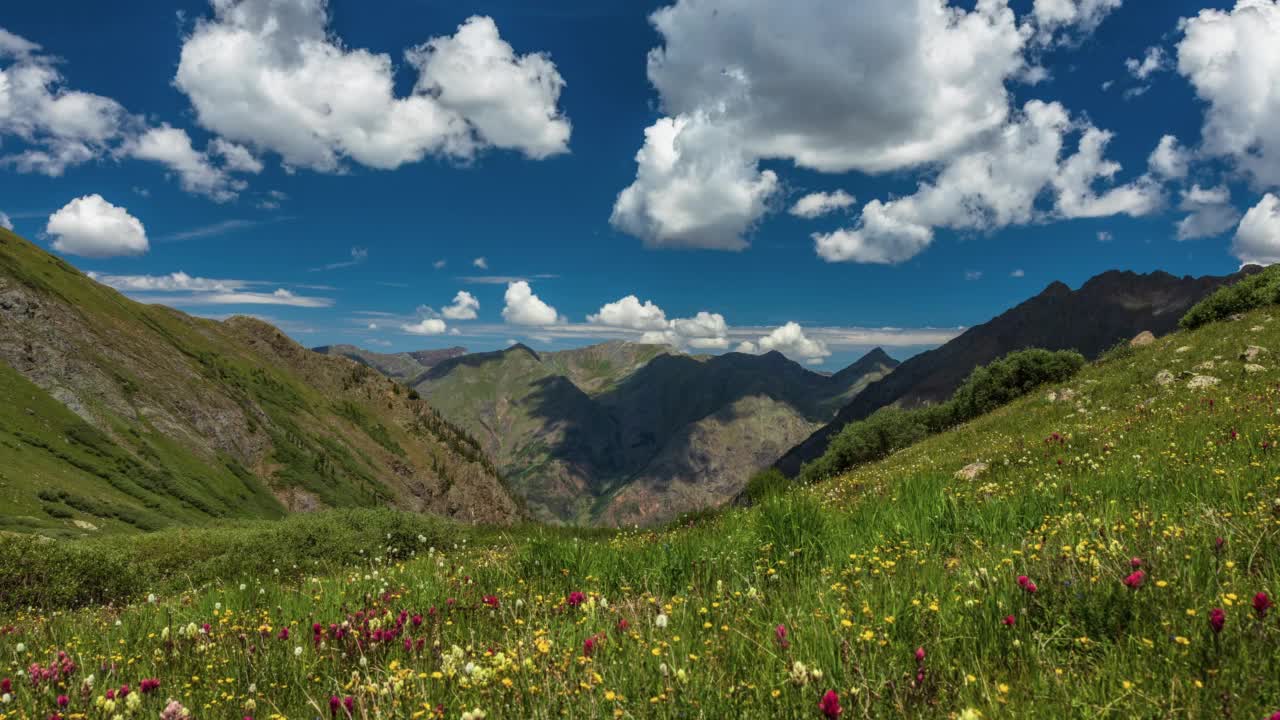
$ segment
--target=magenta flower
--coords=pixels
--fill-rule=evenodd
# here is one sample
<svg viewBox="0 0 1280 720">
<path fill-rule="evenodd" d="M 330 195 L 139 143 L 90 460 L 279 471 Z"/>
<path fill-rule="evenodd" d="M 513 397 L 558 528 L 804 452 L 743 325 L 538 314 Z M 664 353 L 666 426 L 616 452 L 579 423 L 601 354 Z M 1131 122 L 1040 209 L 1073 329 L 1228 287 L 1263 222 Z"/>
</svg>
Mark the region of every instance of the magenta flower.
<svg viewBox="0 0 1280 720">
<path fill-rule="evenodd" d="M 1135 569 L 1140 568 L 1143 564 L 1142 558 L 1137 557 L 1133 557 L 1130 561 L 1130 566 Z"/>
<path fill-rule="evenodd" d="M 821 699 L 818 706 L 823 715 L 830 720 L 834 720 L 840 716 L 844 709 L 840 706 L 838 694 L 833 690 L 828 690 Z"/>
<path fill-rule="evenodd" d="M 1253 607 L 1260 620 L 1264 619 L 1268 611 L 1274 605 L 1266 592 L 1258 592 L 1253 599 Z"/>
<path fill-rule="evenodd" d="M 1006 616 L 1003 620 L 1003 624 L 1007 626 L 1014 626 L 1016 623 L 1016 617 L 1011 614 Z"/>
<path fill-rule="evenodd" d="M 598 645 L 596 638 L 593 636 L 587 638 L 584 640 L 583 647 L 583 655 L 586 657 L 593 657 Z"/>
<path fill-rule="evenodd" d="M 775 629 L 775 639 L 780 648 L 785 649 L 789 648 L 788 631 L 784 624 L 778 624 Z"/>
<path fill-rule="evenodd" d="M 57 696 L 56 702 L 59 708 L 66 708 L 69 704 L 69 699 L 67 695 L 63 694 Z"/>
<path fill-rule="evenodd" d="M 500 604 L 499 597 L 492 595 L 485 595 L 483 598 L 483 603 L 487 606 L 494 609 L 498 608 Z"/>
<path fill-rule="evenodd" d="M 1211 612 L 1209 618 L 1209 623 L 1211 628 L 1215 634 L 1220 633 L 1224 627 L 1226 618 L 1225 613 L 1221 608 L 1214 608 Z"/>
<path fill-rule="evenodd" d="M 1123 580 L 1123 584 L 1131 589 L 1136 590 L 1141 587 L 1145 579 L 1146 575 L 1144 571 L 1140 570 L 1136 570 Z"/>
<path fill-rule="evenodd" d="M 923 647 L 918 647 L 915 651 L 914 655 L 918 663 L 922 663 L 925 659 L 926 653 Z"/>
<path fill-rule="evenodd" d="M 160 680 L 153 678 L 145 679 L 140 681 L 139 686 L 140 691 L 144 694 L 149 694 L 160 687 Z"/>
<path fill-rule="evenodd" d="M 567 604 L 571 607 L 576 608 L 585 602 L 586 598 L 585 594 L 579 591 L 572 591 L 567 598 Z"/>
</svg>

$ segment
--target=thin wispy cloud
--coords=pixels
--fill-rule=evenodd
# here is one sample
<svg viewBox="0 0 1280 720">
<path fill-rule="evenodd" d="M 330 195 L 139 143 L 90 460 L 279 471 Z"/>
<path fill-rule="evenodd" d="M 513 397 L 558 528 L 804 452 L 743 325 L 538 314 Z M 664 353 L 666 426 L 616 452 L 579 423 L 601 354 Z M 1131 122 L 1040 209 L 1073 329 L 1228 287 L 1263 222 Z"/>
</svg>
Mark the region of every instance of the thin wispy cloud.
<svg viewBox="0 0 1280 720">
<path fill-rule="evenodd" d="M 175 242 L 224 235 L 263 225 L 272 224 L 292 220 L 293 216 L 284 216 L 280 217 L 260 220 L 244 219 L 230 219 L 157 237 L 157 242 Z"/>
<path fill-rule="evenodd" d="M 134 298 L 147 303 L 179 306 L 222 305 L 272 305 L 305 308 L 326 308 L 334 306 L 334 301 L 330 298 L 298 295 L 288 290 L 279 289 L 270 293 L 250 292 L 246 291 L 231 292 L 194 293 L 187 295 L 148 295 Z"/>
<path fill-rule="evenodd" d="M 367 248 L 357 246 L 350 249 L 350 259 L 343 261 L 336 262 L 317 267 L 311 268 L 307 271 L 312 272 L 330 271 L 347 268 L 362 264 L 368 259 L 368 252 Z"/>
<path fill-rule="evenodd" d="M 510 283 L 523 282 L 528 282 L 532 280 L 536 280 L 555 279 L 561 276 L 557 274 L 544 273 L 525 276 L 501 276 L 497 275 L 487 276 L 461 276 L 457 277 L 458 281 L 469 284 L 498 285 L 505 285 Z"/>
<path fill-rule="evenodd" d="M 234 279 L 214 279 L 192 276 L 180 271 L 166 275 L 111 275 L 91 271 L 86 274 L 93 280 L 123 292 L 139 302 L 185 307 L 209 305 L 272 305 L 305 308 L 327 308 L 335 305 L 332 298 L 297 294 L 283 287 L 270 292 L 252 291 L 252 287 L 274 284 L 269 282 Z"/>
</svg>

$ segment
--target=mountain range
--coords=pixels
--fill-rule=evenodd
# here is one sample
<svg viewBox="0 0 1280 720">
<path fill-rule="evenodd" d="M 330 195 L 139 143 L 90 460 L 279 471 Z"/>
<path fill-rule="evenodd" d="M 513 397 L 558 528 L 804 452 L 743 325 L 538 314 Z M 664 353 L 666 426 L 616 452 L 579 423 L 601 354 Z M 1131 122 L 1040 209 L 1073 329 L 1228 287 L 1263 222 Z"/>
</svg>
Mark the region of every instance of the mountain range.
<svg viewBox="0 0 1280 720">
<path fill-rule="evenodd" d="M 773 465 L 792 475 L 823 452 L 832 434 L 885 406 L 915 407 L 945 400 L 972 370 L 1018 348 L 1075 349 L 1091 358 L 1141 332 L 1168 333 L 1191 305 L 1239 275 L 1197 278 L 1109 271 L 1074 290 L 1060 283 L 943 345 L 900 364 L 878 348 L 834 375 L 814 372 L 778 353 L 690 355 L 668 346 L 617 341 L 549 353 L 518 344 L 495 352 L 469 353 L 462 347 L 382 354 L 346 344 L 306 350 L 266 322 L 242 316 L 216 321 L 130 300 L 10 232 L 0 229 L 0 388 L 8 401 L 0 405 L 0 528 L 72 534 L 197 523 L 216 518 L 268 518 L 325 507 L 390 506 L 480 522 L 507 523 L 528 518 L 562 524 L 649 525 L 722 504 L 739 495 L 753 472 Z"/>
<path fill-rule="evenodd" d="M 470 354 L 441 361 L 413 380 L 413 387 L 434 407 L 477 439 L 515 492 L 524 499 L 535 518 L 551 522 L 618 525 L 649 524 L 674 518 L 681 513 L 720 505 L 738 493 L 752 472 L 773 462 L 790 447 L 832 418 L 836 410 L 866 385 L 890 372 L 898 363 L 878 349 L 834 376 L 812 372 L 776 352 L 758 356 L 736 353 L 714 356 L 689 356 L 666 346 L 615 341 L 571 350 L 540 353 L 520 343 L 501 351 Z"/>
<path fill-rule="evenodd" d="M 471 437 L 401 385 L 354 361 L 311 353 L 265 322 L 242 316 L 219 321 L 193 317 L 165 307 L 134 302 L 6 230 L 0 229 L 0 476 L 0 529 L 35 529 L 73 533 L 197 523 L 216 518 L 269 518 L 322 507 L 391 506 L 476 521 L 503 523 L 525 517 L 520 502 L 508 492 L 486 454 Z"/>
<path fill-rule="evenodd" d="M 915 407 L 945 401 L 973 369 L 1014 351 L 1034 347 L 1051 350 L 1075 350 L 1092 360 L 1114 345 L 1147 331 L 1159 336 L 1175 330 L 1182 315 L 1195 303 L 1223 285 L 1260 270 L 1257 266 L 1248 266 L 1231 276 L 1179 277 L 1160 271 L 1144 274 L 1113 270 L 1094 276 L 1075 291 L 1062 282 L 1051 283 L 1042 292 L 989 321 L 973 327 L 942 346 L 917 355 L 902 363 L 891 375 L 869 385 L 840 410 L 834 419 L 788 452 L 775 465 L 787 475 L 796 475 L 804 463 L 823 455 L 830 438 L 849 423 L 865 418 L 884 406 Z"/>
</svg>

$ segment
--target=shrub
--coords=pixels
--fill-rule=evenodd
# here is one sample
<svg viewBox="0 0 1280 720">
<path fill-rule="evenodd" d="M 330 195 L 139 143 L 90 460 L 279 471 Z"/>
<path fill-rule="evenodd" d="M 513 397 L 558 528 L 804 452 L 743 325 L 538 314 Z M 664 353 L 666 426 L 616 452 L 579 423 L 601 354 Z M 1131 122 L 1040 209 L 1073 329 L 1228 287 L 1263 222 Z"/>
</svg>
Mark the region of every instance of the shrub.
<svg viewBox="0 0 1280 720">
<path fill-rule="evenodd" d="M 758 472 L 750 478 L 743 492 L 743 496 L 750 504 L 754 504 L 780 492 L 790 485 L 790 480 L 779 470 L 775 468 L 768 468 Z"/>
<path fill-rule="evenodd" d="M 1030 349 L 1011 353 L 987 365 L 976 368 L 946 403 L 910 410 L 891 407 L 882 408 L 864 420 L 848 424 L 833 438 L 823 456 L 803 467 L 800 476 L 802 482 L 811 483 L 830 478 L 857 465 L 877 460 L 932 435 L 991 411 L 1046 383 L 1063 381 L 1082 368 L 1086 360 L 1077 352 Z"/>
<path fill-rule="evenodd" d="M 1221 288 L 1192 307 L 1180 320 L 1180 324 L 1183 329 L 1192 330 L 1211 322 L 1225 320 L 1233 315 L 1261 307 L 1280 303 L 1280 266 L 1271 266 L 1260 272 Z"/>
</svg>

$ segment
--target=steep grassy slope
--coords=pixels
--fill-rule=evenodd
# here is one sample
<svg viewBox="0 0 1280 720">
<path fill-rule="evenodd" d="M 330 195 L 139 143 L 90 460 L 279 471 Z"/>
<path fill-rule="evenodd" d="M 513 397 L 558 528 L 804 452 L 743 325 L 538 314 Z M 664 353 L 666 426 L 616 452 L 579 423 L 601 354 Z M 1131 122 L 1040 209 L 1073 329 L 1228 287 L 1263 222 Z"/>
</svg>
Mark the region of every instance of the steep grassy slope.
<svg viewBox="0 0 1280 720">
<path fill-rule="evenodd" d="M 0 381 L 15 400 L 0 415 L 0 467 L 9 468 L 0 490 L 11 500 L 0 507 L 6 526 L 70 533 L 129 527 L 147 530 L 170 524 L 231 517 L 276 517 L 291 509 L 387 505 L 479 520 L 500 521 L 514 517 L 517 508 L 475 443 L 398 385 L 359 364 L 306 352 L 269 325 L 243 317 L 219 323 L 128 300 L 9 232 L 0 230 Z"/>
<path fill-rule="evenodd" d="M 105 688 L 156 676 L 163 690 L 142 700 L 152 715 L 171 697 L 205 716 L 265 710 L 292 717 L 324 716 L 329 698 L 350 702 L 354 717 L 429 715 L 438 705 L 449 718 L 480 708 L 489 717 L 821 718 L 820 701 L 848 717 L 1263 718 L 1280 709 L 1280 611 L 1267 605 L 1280 593 L 1280 371 L 1280 308 L 1272 307 L 1120 354 L 979 419 L 821 485 L 665 530 L 609 534 L 527 528 L 472 537 L 475 548 L 406 550 L 403 536 L 369 548 L 369 556 L 400 548 L 374 569 L 366 561 L 282 571 L 300 584 L 245 573 L 150 604 L 58 614 L 10 614 L 0 648 L 19 670 L 65 649 L 86 669 L 122 663 L 81 696 L 79 674 L 63 685 L 15 683 L 18 716 L 46 717 L 58 693 L 68 693 L 73 713 L 89 707 Z M 95 548 L 71 542 L 39 555 L 9 541 L 0 553 L 59 568 Z M 988 466 L 956 476 L 977 460 Z"/>
<path fill-rule="evenodd" d="M 1178 320 L 1192 305 L 1221 286 L 1259 269 L 1254 265 L 1232 276 L 1178 277 L 1162 272 L 1144 274 L 1110 271 L 1091 278 L 1075 291 L 1059 281 L 1051 284 L 1043 292 L 987 322 L 972 328 L 940 347 L 918 355 L 903 363 L 893 374 L 870 386 L 841 409 L 833 421 L 791 450 L 777 464 L 786 475 L 796 476 L 802 464 L 822 456 L 831 437 L 847 424 L 865 418 L 885 405 L 909 408 L 945 401 L 973 369 L 1015 350 L 1034 347 L 1051 350 L 1075 350 L 1091 360 L 1105 350 L 1146 330 L 1160 336 L 1176 329 Z"/>
<path fill-rule="evenodd" d="M 813 373 L 777 353 L 758 356 L 735 354 L 699 358 L 678 353 L 665 346 L 613 342 L 567 351 L 538 353 L 520 344 L 501 352 L 468 355 L 443 362 L 424 374 L 416 389 L 446 416 L 478 438 L 516 490 L 541 520 L 618 525 L 662 522 L 687 511 L 717 506 L 736 495 L 753 471 L 768 464 L 831 417 L 837 407 L 897 364 L 879 350 L 832 377 Z"/>
</svg>

